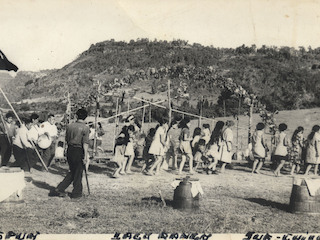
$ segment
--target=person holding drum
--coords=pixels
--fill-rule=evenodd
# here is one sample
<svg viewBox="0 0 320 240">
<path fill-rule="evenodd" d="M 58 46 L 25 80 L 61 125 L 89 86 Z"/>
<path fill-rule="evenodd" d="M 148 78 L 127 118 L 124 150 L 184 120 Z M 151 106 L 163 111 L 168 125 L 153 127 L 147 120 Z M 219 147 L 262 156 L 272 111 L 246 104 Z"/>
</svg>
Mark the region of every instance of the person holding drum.
<svg viewBox="0 0 320 240">
<path fill-rule="evenodd" d="M 38 145 L 38 142 L 39 136 L 43 134 L 43 132 L 41 128 L 39 126 L 39 115 L 35 113 L 32 113 L 30 117 L 31 124 L 30 128 L 28 132 L 28 140 L 32 142 L 37 145 Z"/>
<path fill-rule="evenodd" d="M 49 114 L 48 117 L 47 121 L 41 124 L 40 128 L 43 133 L 39 136 L 38 141 L 38 145 L 42 150 L 42 156 L 43 160 L 47 167 L 49 167 L 51 162 L 55 155 L 56 141 L 58 134 L 58 130 L 55 124 L 55 117 L 53 114 Z"/>
</svg>

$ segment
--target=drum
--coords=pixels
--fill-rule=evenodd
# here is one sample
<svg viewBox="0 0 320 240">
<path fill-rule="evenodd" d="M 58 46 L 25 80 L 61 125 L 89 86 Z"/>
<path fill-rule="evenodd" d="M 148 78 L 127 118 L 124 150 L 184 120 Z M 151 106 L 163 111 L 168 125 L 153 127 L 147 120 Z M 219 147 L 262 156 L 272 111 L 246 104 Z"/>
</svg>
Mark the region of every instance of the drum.
<svg viewBox="0 0 320 240">
<path fill-rule="evenodd" d="M 46 135 L 47 134 L 43 134 L 39 136 L 38 141 L 38 145 L 41 149 L 45 149 L 49 148 L 49 147 L 52 143 L 52 142 L 51 138 Z"/>
</svg>

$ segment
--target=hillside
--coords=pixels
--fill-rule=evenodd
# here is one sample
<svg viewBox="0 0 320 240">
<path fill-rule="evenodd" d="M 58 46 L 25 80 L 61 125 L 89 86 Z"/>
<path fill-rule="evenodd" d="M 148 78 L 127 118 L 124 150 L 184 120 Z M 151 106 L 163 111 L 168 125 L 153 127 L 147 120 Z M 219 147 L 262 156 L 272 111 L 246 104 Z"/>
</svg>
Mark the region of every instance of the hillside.
<svg viewBox="0 0 320 240">
<path fill-rule="evenodd" d="M 122 95 L 123 87 L 127 88 L 124 103 L 135 94 L 139 96 L 147 94 L 154 96 L 154 100 L 166 98 L 167 82 L 170 78 L 172 91 L 171 96 L 175 99 L 173 104 L 177 107 L 182 106 L 190 111 L 198 112 L 199 101 L 202 100 L 204 115 L 222 115 L 222 102 L 226 107 L 226 113 L 231 114 L 237 111 L 238 99 L 234 98 L 234 94 L 222 91 L 223 79 L 230 78 L 249 92 L 257 95 L 261 103 L 266 104 L 269 110 L 299 109 L 301 108 L 320 107 L 320 48 L 307 50 L 301 46 L 298 50 L 287 47 L 265 47 L 257 48 L 253 45 L 249 47 L 243 45 L 235 49 L 216 48 L 212 46 L 208 47 L 197 44 L 190 45 L 187 41 L 177 40 L 171 42 L 143 39 L 128 42 L 118 42 L 111 40 L 94 44 L 86 51 L 80 54 L 77 59 L 60 69 L 33 73 L 19 72 L 15 79 L 6 84 L 6 90 L 15 102 L 28 98 L 43 98 L 64 99 L 67 92 L 70 91 L 73 101 L 80 105 L 88 106 L 93 102 L 97 79 L 102 83 L 102 92 L 106 93 L 101 98 L 101 102 L 113 102 L 113 108 L 116 100 L 111 96 Z M 110 87 L 114 90 L 117 85 L 117 91 L 110 92 Z M 245 107 L 242 112 L 246 111 Z"/>
</svg>

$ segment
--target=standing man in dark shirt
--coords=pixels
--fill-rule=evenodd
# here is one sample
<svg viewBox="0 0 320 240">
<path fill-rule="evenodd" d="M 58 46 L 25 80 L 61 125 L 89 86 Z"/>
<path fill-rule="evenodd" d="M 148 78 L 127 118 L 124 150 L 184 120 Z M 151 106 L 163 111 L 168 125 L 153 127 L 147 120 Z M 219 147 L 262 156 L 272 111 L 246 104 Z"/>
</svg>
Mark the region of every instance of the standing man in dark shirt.
<svg viewBox="0 0 320 240">
<path fill-rule="evenodd" d="M 67 175 L 61 183 L 57 187 L 52 195 L 63 197 L 66 196 L 65 189 L 73 182 L 73 190 L 71 194 L 71 198 L 78 198 L 82 197 L 82 192 L 83 188 L 82 183 L 82 177 L 84 168 L 86 164 L 89 159 L 88 151 L 89 135 L 89 128 L 84 121 L 89 113 L 84 109 L 79 109 L 76 113 L 77 121 L 68 125 L 66 131 L 66 141 L 68 146 L 67 151 L 67 159 L 70 169 Z"/>
</svg>

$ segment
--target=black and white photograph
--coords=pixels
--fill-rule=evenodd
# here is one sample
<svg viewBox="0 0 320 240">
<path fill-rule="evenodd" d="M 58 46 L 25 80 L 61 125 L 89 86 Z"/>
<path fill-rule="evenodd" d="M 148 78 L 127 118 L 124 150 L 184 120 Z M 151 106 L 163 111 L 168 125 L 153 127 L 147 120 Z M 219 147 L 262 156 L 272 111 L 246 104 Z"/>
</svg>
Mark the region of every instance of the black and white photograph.
<svg viewBox="0 0 320 240">
<path fill-rule="evenodd" d="M 0 239 L 138 239 L 194 239 L 287 240 L 320 239 L 320 109 L 320 0 L 314 0 L 127 0 L 0 0 Z"/>
</svg>

